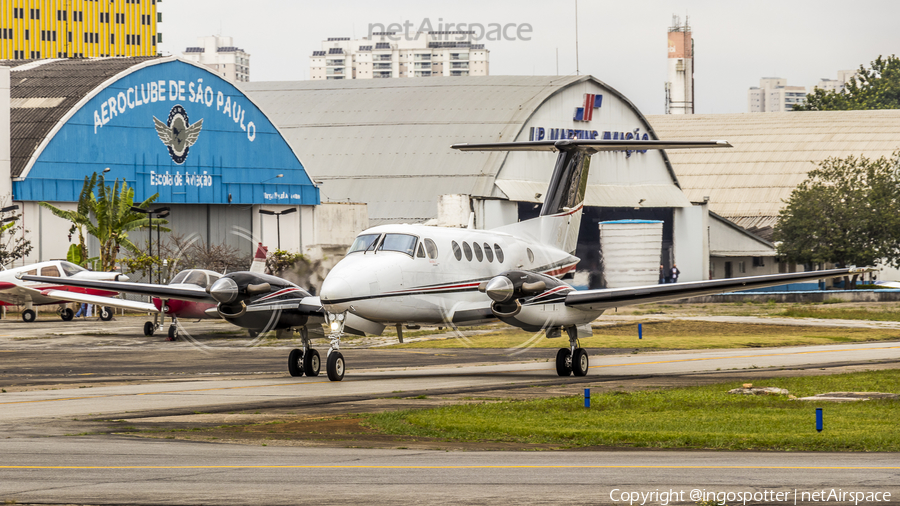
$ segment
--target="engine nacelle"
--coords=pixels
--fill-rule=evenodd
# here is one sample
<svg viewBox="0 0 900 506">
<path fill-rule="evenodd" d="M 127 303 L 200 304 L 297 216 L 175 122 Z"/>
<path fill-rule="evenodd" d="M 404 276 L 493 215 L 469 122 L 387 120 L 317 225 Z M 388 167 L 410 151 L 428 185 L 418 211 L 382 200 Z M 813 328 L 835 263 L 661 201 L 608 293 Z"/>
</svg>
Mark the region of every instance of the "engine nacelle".
<svg viewBox="0 0 900 506">
<path fill-rule="evenodd" d="M 574 288 L 556 278 L 533 272 L 516 270 L 505 272 L 480 285 L 479 290 L 487 295 L 492 300 L 491 309 L 495 317 L 508 324 L 529 331 L 538 331 L 556 327 L 567 327 L 587 324 L 597 316 L 592 312 L 587 312 L 564 306 L 565 295 Z"/>
</svg>

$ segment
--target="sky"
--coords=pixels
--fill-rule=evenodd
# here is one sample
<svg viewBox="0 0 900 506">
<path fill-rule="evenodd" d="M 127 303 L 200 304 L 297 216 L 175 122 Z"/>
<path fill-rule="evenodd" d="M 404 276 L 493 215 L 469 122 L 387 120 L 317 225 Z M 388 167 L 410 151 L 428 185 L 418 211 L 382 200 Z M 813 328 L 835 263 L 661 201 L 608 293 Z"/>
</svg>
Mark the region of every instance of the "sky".
<svg viewBox="0 0 900 506">
<path fill-rule="evenodd" d="M 757 0 L 742 2 L 730 0 L 637 1 L 577 0 L 565 0 L 544 1 L 428 0 L 166 0 L 157 4 L 162 14 L 163 54 L 180 55 L 186 47 L 196 45 L 197 37 L 216 34 L 234 37 L 234 44 L 250 53 L 250 81 L 285 81 L 309 79 L 309 57 L 328 36 L 360 38 L 367 35 L 370 24 L 410 23 L 414 28 L 428 21 L 436 30 L 439 23 L 463 23 L 531 25 L 530 40 L 481 40 L 490 52 L 490 75 L 551 75 L 590 74 L 625 95 L 644 114 L 664 114 L 664 87 L 667 69 L 667 30 L 674 14 L 690 17 L 695 49 L 695 114 L 747 112 L 747 90 L 763 77 L 785 77 L 789 85 L 811 87 L 822 78 L 836 79 L 838 70 L 856 69 L 880 56 L 900 53 L 900 38 L 896 30 L 900 4 L 897 0 L 816 0 Z M 576 69 L 576 22 L 578 47 Z"/>
</svg>

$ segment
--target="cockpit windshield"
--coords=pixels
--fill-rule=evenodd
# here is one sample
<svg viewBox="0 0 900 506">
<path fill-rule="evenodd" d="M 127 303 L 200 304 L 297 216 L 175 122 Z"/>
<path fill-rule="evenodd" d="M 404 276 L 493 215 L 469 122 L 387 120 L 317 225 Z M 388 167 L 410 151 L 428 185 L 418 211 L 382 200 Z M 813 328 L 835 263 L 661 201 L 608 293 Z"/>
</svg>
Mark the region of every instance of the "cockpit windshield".
<svg viewBox="0 0 900 506">
<path fill-rule="evenodd" d="M 87 269 L 72 263 L 65 261 L 61 261 L 60 265 L 63 271 L 67 277 L 71 277 L 79 272 L 86 271 Z"/>
<path fill-rule="evenodd" d="M 208 275 L 204 270 L 187 270 L 179 273 L 171 280 L 170 284 L 189 284 L 198 286 L 202 288 L 206 288 L 210 284 L 219 278 L 221 276 L 215 275 L 217 276 Z"/>
<path fill-rule="evenodd" d="M 372 248 L 373 244 L 378 238 L 381 234 L 365 234 L 357 237 L 349 249 L 347 254 L 369 250 Z"/>
<path fill-rule="evenodd" d="M 378 248 L 378 251 L 395 251 L 405 253 L 408 255 L 413 256 L 417 240 L 416 236 L 404 234 L 386 234 L 385 237 Z"/>
</svg>

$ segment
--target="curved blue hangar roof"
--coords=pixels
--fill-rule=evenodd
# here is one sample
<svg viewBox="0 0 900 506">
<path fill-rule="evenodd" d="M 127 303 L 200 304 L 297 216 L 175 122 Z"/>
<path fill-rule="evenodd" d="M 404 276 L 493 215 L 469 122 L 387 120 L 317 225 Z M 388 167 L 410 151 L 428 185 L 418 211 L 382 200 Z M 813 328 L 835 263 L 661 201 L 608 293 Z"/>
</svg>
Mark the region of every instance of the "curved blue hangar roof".
<svg viewBox="0 0 900 506">
<path fill-rule="evenodd" d="M 18 201 L 77 201 L 85 177 L 108 168 L 107 179 L 125 179 L 135 190 L 135 202 L 159 193 L 159 203 L 316 205 L 320 202 L 319 193 L 299 159 L 267 116 L 240 90 L 204 67 L 174 58 L 111 59 L 51 61 L 20 65 L 11 70 L 11 115 L 13 198 Z"/>
</svg>

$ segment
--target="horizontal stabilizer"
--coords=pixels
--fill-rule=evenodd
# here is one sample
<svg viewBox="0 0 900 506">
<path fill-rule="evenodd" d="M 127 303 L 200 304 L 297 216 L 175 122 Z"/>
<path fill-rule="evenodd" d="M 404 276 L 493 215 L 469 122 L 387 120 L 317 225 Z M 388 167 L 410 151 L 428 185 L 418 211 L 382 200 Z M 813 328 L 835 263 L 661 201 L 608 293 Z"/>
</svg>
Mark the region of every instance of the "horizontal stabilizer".
<svg viewBox="0 0 900 506">
<path fill-rule="evenodd" d="M 733 146 L 726 140 L 696 141 L 629 140 L 597 140 L 575 139 L 532 141 L 471 144 L 467 143 L 455 144 L 450 147 L 462 151 L 562 151 L 579 150 L 591 153 L 605 151 L 639 150 L 658 149 L 714 148 L 731 148 Z"/>
</svg>

